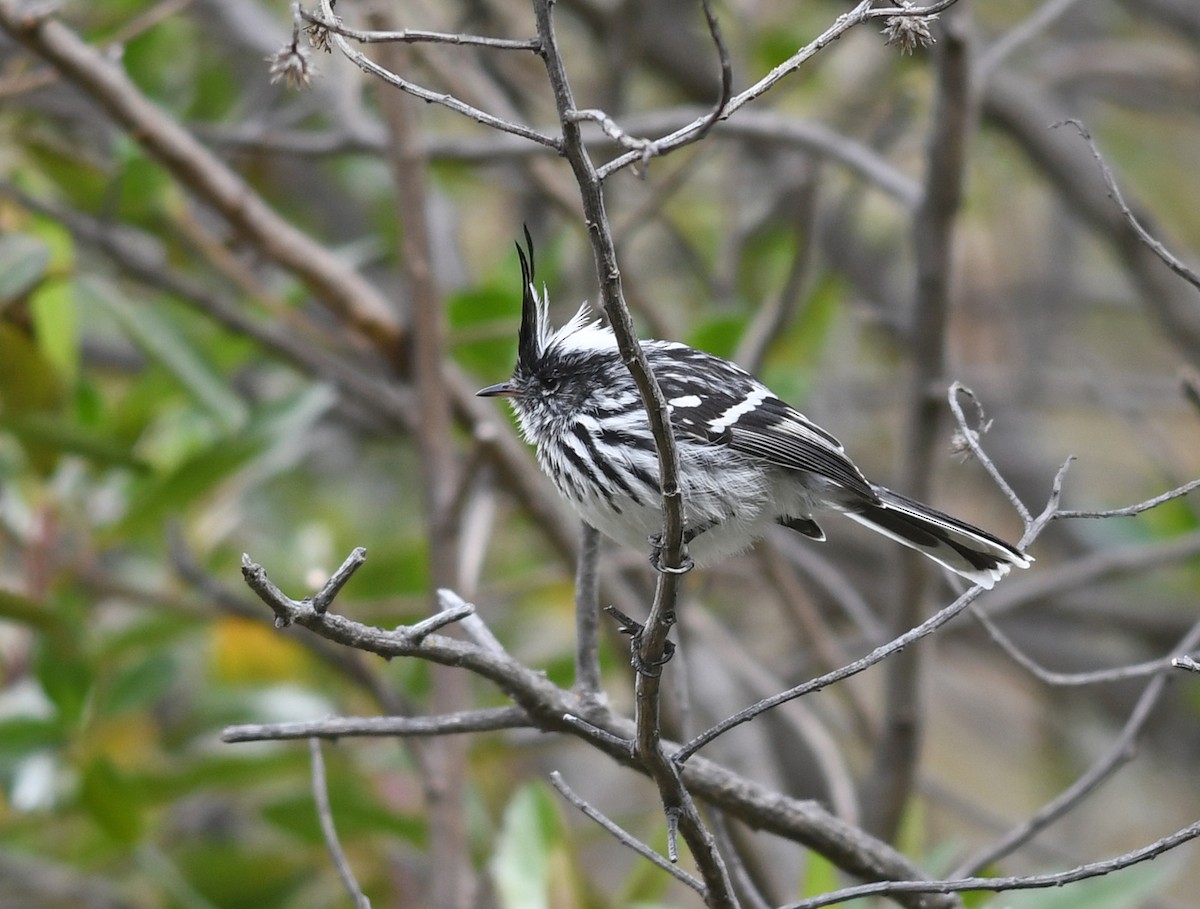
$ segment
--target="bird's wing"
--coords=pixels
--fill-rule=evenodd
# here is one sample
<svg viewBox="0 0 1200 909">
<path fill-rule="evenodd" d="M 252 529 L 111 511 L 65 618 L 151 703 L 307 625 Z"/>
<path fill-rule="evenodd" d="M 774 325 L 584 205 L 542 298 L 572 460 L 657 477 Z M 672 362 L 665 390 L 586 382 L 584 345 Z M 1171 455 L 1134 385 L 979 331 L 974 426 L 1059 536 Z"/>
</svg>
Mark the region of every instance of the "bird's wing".
<svg viewBox="0 0 1200 909">
<path fill-rule="evenodd" d="M 693 440 L 725 445 L 745 456 L 789 469 L 808 472 L 837 484 L 874 502 L 876 496 L 871 486 L 844 452 L 841 442 L 773 394 L 768 388 L 738 366 L 715 356 L 680 345 L 657 342 L 650 360 L 671 412 L 672 425 L 676 432 Z"/>
</svg>

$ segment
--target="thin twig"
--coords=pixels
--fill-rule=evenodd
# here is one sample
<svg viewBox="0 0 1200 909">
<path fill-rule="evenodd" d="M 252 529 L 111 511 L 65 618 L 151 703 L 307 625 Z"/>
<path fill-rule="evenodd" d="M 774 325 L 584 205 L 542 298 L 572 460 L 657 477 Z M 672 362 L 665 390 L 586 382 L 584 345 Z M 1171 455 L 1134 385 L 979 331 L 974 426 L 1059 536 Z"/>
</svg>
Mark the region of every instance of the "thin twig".
<svg viewBox="0 0 1200 909">
<path fill-rule="evenodd" d="M 1154 858 L 1200 836 L 1200 821 L 1144 847 L 1107 860 L 1085 864 L 1066 871 L 1048 874 L 1006 877 L 975 877 L 937 881 L 881 882 L 846 888 L 786 905 L 779 909 L 813 909 L 870 896 L 892 896 L 916 893 L 945 893 L 979 891 L 993 892 L 1058 887 L 1084 880 L 1104 876 Z"/>
<path fill-rule="evenodd" d="M 648 845 L 623 829 L 571 789 L 557 770 L 550 773 L 551 784 L 563 797 L 586 816 L 602 827 L 621 843 L 651 862 L 703 896 L 707 890 L 702 881 L 672 863 Z"/>
<path fill-rule="evenodd" d="M 983 610 L 972 607 L 971 614 L 980 624 L 992 640 L 1015 662 L 1045 684 L 1058 687 L 1076 687 L 1124 681 L 1153 675 L 1172 665 L 1172 657 L 1166 657 L 1134 664 L 1107 669 L 1075 673 L 1063 673 L 1047 670 L 1022 651 Z"/>
<path fill-rule="evenodd" d="M 469 710 L 440 716 L 415 716 L 333 717 L 315 721 L 263 724 L 244 724 L 229 726 L 222 731 L 222 741 L 229 743 L 284 740 L 307 738 L 337 739 L 345 737 L 423 737 L 484 732 L 527 727 L 533 725 L 525 711 L 517 706 Z"/>
<path fill-rule="evenodd" d="M 601 181 L 583 143 L 579 123 L 570 116 L 577 108 L 555 32 L 551 0 L 537 0 L 534 5 L 537 30 L 562 129 L 562 148 L 578 184 L 600 283 L 602 301 L 624 362 L 638 388 L 657 448 L 663 519 L 659 564 L 668 570 L 659 572 L 655 596 L 644 627 L 636 642 L 640 665 L 648 667 L 662 664 L 675 614 L 680 576 L 676 571 L 688 563 L 683 536 L 683 504 L 679 478 L 679 457 L 666 403 L 639 341 L 623 297 L 620 273 L 606 211 Z M 705 829 L 677 766 L 667 758 L 660 740 L 660 675 L 638 671 L 635 685 L 636 721 L 636 753 L 659 788 L 670 829 L 677 820 L 703 878 L 710 907 L 733 909 L 737 903 L 724 865 L 710 833 Z"/>
<path fill-rule="evenodd" d="M 323 586 L 320 591 L 311 598 L 310 603 L 319 614 L 325 612 L 342 588 L 366 560 L 366 550 L 362 547 L 356 547 Z"/>
<path fill-rule="evenodd" d="M 711 110 L 682 129 L 674 131 L 668 136 L 655 140 L 636 138 L 623 131 L 605 112 L 592 110 L 574 112 L 573 116 L 594 121 L 600 124 L 605 133 L 622 145 L 633 150 L 643 170 L 652 157 L 661 156 L 702 139 L 724 116 L 732 94 L 732 64 L 730 55 L 710 0 L 701 0 L 707 26 L 717 52 L 721 73 L 719 95 Z M 616 168 L 610 164 L 596 169 L 601 182 Z"/>
<path fill-rule="evenodd" d="M 991 423 L 986 420 L 982 404 L 971 389 L 956 380 L 949 387 L 947 397 L 950 408 L 959 427 L 961 438 L 977 461 L 991 477 L 993 481 L 1020 515 L 1025 526 L 1031 523 L 1032 517 L 1028 509 L 979 443 L 979 437 Z M 961 405 L 960 396 L 967 396 L 976 407 L 977 424 L 973 427 L 968 423 Z"/>
<path fill-rule="evenodd" d="M 1101 757 L 1070 786 L 994 844 L 968 859 L 954 872 L 955 876 L 976 874 L 1009 854 L 1055 821 L 1071 811 L 1089 794 L 1123 765 L 1134 758 L 1134 746 L 1141 731 L 1161 697 L 1171 673 L 1165 665 L 1145 687 L 1120 733 Z M 1196 622 L 1185 634 L 1175 649 L 1184 652 L 1194 649 L 1200 641 L 1200 622 Z"/>
<path fill-rule="evenodd" d="M 332 36 L 332 42 L 344 56 L 365 72 L 382 80 L 404 92 L 429 103 L 436 103 L 465 116 L 485 126 L 529 140 L 561 152 L 560 140 L 520 124 L 506 120 L 474 107 L 449 94 L 432 91 L 407 80 L 373 61 L 351 46 L 341 34 L 334 32 Z M 329 0 L 321 0 L 322 15 L 328 20 L 335 20 Z"/>
<path fill-rule="evenodd" d="M 357 882 L 352 869 L 338 839 L 329 800 L 324 763 L 319 738 L 314 737 L 309 739 L 312 774 L 312 790 L 317 813 L 325 843 L 345 887 L 349 893 L 357 909 L 370 909 L 370 902 L 363 893 Z"/>
<path fill-rule="evenodd" d="M 492 682 L 529 715 L 531 722 L 541 731 L 568 733 L 619 762 L 649 776 L 650 771 L 630 745 L 637 732 L 634 724 L 602 707 L 594 711 L 589 722 L 579 719 L 582 708 L 578 698 L 551 682 L 546 675 L 520 663 L 506 653 L 434 633 L 416 644 L 406 628 L 384 629 L 356 623 L 331 611 L 319 616 L 308 603 L 288 598 L 269 580 L 263 567 L 247 559 L 243 570 L 250 588 L 269 604 L 284 625 L 300 625 L 332 643 L 387 658 L 413 657 L 460 669 Z M 895 849 L 834 816 L 815 802 L 794 799 L 727 770 L 701 756 L 694 756 L 683 770 L 689 792 L 745 823 L 816 850 L 846 872 L 865 879 L 906 880 L 921 877 L 920 869 Z M 898 899 L 911 909 L 933 909 L 927 897 L 901 895 Z"/>
<path fill-rule="evenodd" d="M 520 50 L 538 53 L 541 46 L 537 39 L 509 39 L 454 33 L 446 33 L 412 29 L 390 31 L 382 30 L 361 30 L 345 26 L 339 18 L 324 18 L 301 8 L 299 15 L 311 25 L 364 44 L 377 43 L 435 43 L 465 46 L 476 46 L 502 50 Z"/>
<path fill-rule="evenodd" d="M 967 591 L 952 603 L 936 613 L 924 622 L 877 648 L 858 660 L 787 690 L 765 698 L 729 717 L 689 741 L 672 755 L 673 760 L 680 763 L 687 761 L 700 749 L 725 733 L 775 707 L 794 699 L 812 693 L 857 674 L 877 664 L 897 652 L 932 633 L 955 617 L 985 591 L 977 586 Z"/>
<path fill-rule="evenodd" d="M 728 118 L 745 105 L 760 97 L 818 53 L 854 27 L 872 19 L 898 17 L 923 17 L 936 14 L 953 5 L 958 0 L 945 0 L 922 7 L 896 7 L 870 9 L 874 0 L 862 0 L 853 10 L 840 16 L 826 31 L 744 91 L 730 98 L 721 113 L 721 118 Z M 705 129 L 705 123 L 712 117 L 709 112 L 656 141 L 658 148 L 671 147 L 680 140 L 691 141 L 690 137 L 698 130 Z M 618 170 L 641 161 L 642 152 L 632 151 L 618 156 L 597 169 L 602 181 Z"/>
<path fill-rule="evenodd" d="M 671 757 L 676 762 L 686 762 L 701 748 L 730 730 L 787 701 L 806 695 L 862 672 L 912 643 L 927 636 L 948 622 L 974 602 L 985 591 L 975 586 L 921 624 L 875 649 L 865 656 L 845 666 L 753 704 L 710 728 L 681 747 Z M 1057 472 L 1047 504 L 1041 515 L 1032 521 L 1022 539 L 1022 546 L 1028 546 L 1049 522 L 1057 508 L 1070 459 Z"/>
<path fill-rule="evenodd" d="M 1091 518 L 1106 518 L 1124 516 L 1135 516 L 1173 499 L 1181 497 L 1200 487 L 1200 477 L 1183 485 L 1137 504 L 1114 509 L 1095 511 L 1073 510 L 1062 510 L 1057 512 L 1054 517 L 1058 519 Z"/>
<path fill-rule="evenodd" d="M 391 306 L 372 285 L 343 264 L 335 254 L 276 213 L 240 176 L 146 97 L 118 65 L 57 20 L 29 16 L 20 3 L 0 0 L 0 29 L 54 66 L 68 81 L 96 103 L 176 179 L 219 212 L 239 235 L 250 239 L 261 254 L 296 275 L 320 301 L 384 351 L 399 351 L 402 346 L 403 332 Z"/>
<path fill-rule="evenodd" d="M 430 634 L 434 633 L 449 625 L 462 621 L 474 614 L 474 607 L 466 602 L 462 604 L 446 608 L 408 627 L 408 631 L 413 641 L 418 643 Z"/>
<path fill-rule="evenodd" d="M 1166 249 L 1164 245 L 1149 233 L 1130 209 L 1124 198 L 1112 172 L 1102 156 L 1093 138 L 1082 122 L 1076 119 L 1067 119 L 1054 124 L 1052 126 L 1072 125 L 1087 144 L 1093 157 L 1099 166 L 1106 188 L 1121 214 L 1143 244 L 1150 250 L 1177 275 L 1194 287 L 1200 290 L 1200 274 L 1185 264 Z"/>
</svg>

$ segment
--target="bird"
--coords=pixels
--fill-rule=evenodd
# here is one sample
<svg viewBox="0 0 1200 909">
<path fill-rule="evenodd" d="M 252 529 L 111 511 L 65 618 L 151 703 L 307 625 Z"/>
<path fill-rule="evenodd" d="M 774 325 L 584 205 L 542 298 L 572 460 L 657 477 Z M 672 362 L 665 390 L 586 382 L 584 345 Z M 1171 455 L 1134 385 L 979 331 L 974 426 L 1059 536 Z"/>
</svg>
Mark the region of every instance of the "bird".
<svg viewBox="0 0 1200 909">
<path fill-rule="evenodd" d="M 745 550 L 778 524 L 817 542 L 827 538 L 816 516 L 838 512 L 922 554 L 973 583 L 990 589 L 1014 567 L 1026 569 L 1034 559 L 995 535 L 866 479 L 837 438 L 781 399 L 745 369 L 723 358 L 674 341 L 644 340 L 640 344 L 665 399 L 677 447 L 688 567 L 707 565 Z M 536 288 L 533 240 L 526 228 L 524 249 L 517 243 L 523 286 L 516 366 L 509 380 L 478 390 L 478 396 L 508 398 L 524 439 L 535 447 L 539 467 L 584 521 L 620 544 L 649 551 L 652 564 L 660 568 L 662 514 L 657 449 L 641 396 L 618 348 L 613 331 L 593 315 L 587 302 L 558 330 L 551 328 L 547 290 Z"/>
</svg>

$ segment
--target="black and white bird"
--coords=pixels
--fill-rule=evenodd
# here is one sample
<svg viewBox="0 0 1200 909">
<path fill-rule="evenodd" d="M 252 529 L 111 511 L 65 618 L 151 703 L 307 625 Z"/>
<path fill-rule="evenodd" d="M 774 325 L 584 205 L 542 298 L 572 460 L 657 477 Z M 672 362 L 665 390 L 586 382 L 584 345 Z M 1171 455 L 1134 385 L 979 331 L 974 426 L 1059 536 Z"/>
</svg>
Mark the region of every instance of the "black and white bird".
<svg viewBox="0 0 1200 909">
<path fill-rule="evenodd" d="M 741 367 L 719 357 L 678 343 L 651 339 L 641 345 L 667 402 L 679 455 L 686 543 L 696 564 L 705 564 L 744 550 L 777 523 L 818 541 L 826 538 L 814 515 L 837 511 L 925 555 L 976 584 L 990 588 L 1014 566 L 1026 569 L 1033 559 L 997 537 L 869 481 L 852 462 L 837 439 L 783 401 Z M 523 289 L 517 365 L 510 380 L 478 391 L 478 395 L 509 397 L 526 440 L 536 446 L 539 465 L 584 521 L 620 543 L 643 550 L 662 528 L 657 450 L 639 392 L 619 352 L 613 332 L 592 318 L 587 303 L 558 331 L 549 326 L 547 294 L 535 287 L 533 249 L 527 233 L 528 252 L 519 248 Z"/>
</svg>

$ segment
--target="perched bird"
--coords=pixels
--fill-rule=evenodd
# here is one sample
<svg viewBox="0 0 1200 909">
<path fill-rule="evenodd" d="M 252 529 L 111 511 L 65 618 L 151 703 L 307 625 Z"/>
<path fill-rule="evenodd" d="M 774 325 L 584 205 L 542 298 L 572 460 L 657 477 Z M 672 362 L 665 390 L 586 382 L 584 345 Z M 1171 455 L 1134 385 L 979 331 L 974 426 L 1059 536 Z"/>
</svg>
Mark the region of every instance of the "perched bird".
<svg viewBox="0 0 1200 909">
<path fill-rule="evenodd" d="M 686 544 L 697 565 L 745 550 L 777 523 L 820 542 L 826 538 L 814 515 L 837 511 L 925 555 L 976 584 L 990 588 L 1014 566 L 1027 569 L 1032 558 L 993 535 L 869 481 L 851 461 L 836 438 L 783 401 L 741 367 L 719 357 L 676 342 L 652 340 L 641 344 L 667 403 L 678 449 Z M 523 290 L 517 364 L 510 380 L 481 390 L 477 395 L 509 397 L 526 440 L 536 446 L 538 463 L 585 522 L 622 544 L 642 549 L 655 546 L 662 520 L 656 447 L 638 389 L 622 359 L 611 329 L 591 319 L 587 303 L 557 332 L 549 326 L 547 295 L 535 287 L 533 246 L 526 231 L 527 251 L 518 244 Z"/>
</svg>

